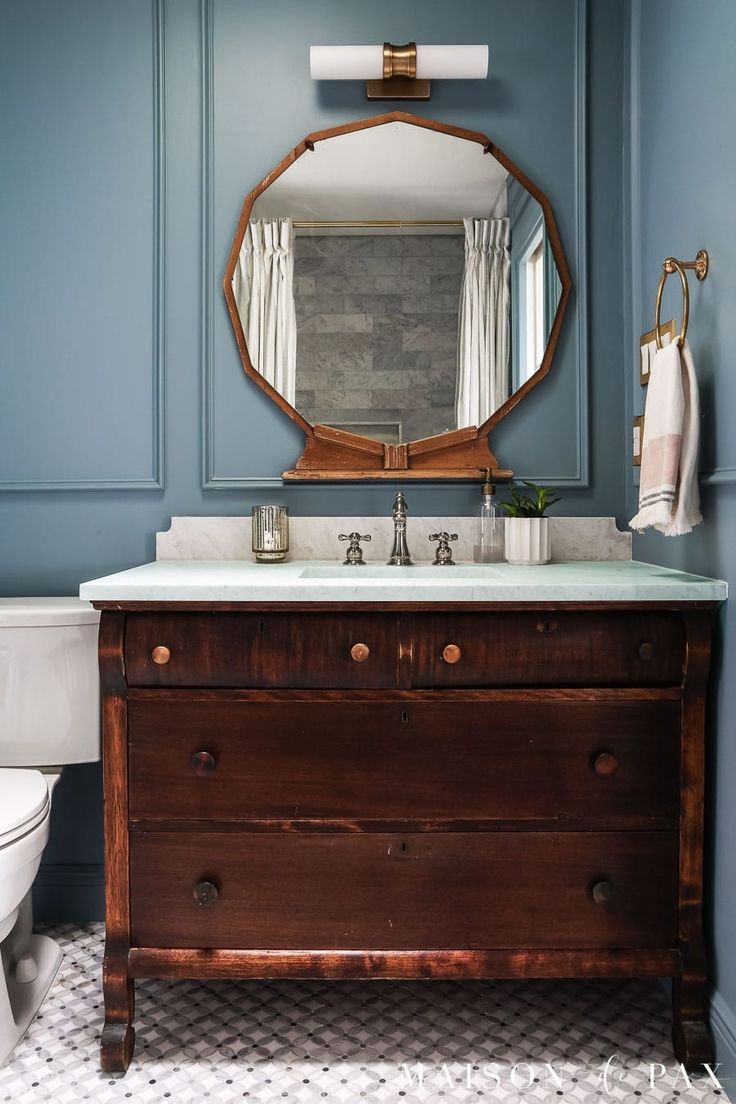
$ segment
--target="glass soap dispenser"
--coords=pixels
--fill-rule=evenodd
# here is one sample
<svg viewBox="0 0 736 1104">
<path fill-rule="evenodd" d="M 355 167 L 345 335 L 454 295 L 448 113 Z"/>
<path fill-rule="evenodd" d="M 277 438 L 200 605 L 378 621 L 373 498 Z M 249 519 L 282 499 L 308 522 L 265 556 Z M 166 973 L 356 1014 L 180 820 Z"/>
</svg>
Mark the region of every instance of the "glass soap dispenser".
<svg viewBox="0 0 736 1104">
<path fill-rule="evenodd" d="M 490 481 L 490 469 L 486 469 L 486 478 L 482 488 L 480 508 L 478 512 L 476 538 L 474 548 L 474 561 L 478 563 L 491 563 L 502 562 L 504 558 L 504 525 L 503 518 L 497 506 L 494 486 Z"/>
</svg>

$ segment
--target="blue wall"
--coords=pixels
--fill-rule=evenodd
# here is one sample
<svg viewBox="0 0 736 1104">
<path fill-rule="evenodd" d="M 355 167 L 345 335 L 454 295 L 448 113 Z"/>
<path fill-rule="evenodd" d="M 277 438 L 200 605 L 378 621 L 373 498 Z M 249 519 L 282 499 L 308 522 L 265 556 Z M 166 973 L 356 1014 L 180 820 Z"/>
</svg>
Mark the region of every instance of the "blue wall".
<svg viewBox="0 0 736 1104">
<path fill-rule="evenodd" d="M 632 0 L 628 9 L 627 68 L 626 250 L 628 342 L 627 416 L 643 410 L 643 394 L 638 381 L 637 338 L 652 327 L 655 295 L 663 259 L 670 254 L 690 260 L 701 247 L 710 251 L 710 273 L 702 286 L 691 277 L 691 321 L 688 335 L 698 371 L 703 406 L 702 503 L 705 525 L 686 538 L 668 539 L 655 534 L 635 538 L 636 557 L 726 579 L 736 594 L 736 375 L 730 330 L 736 298 L 736 221 L 733 198 L 736 175 L 736 146 L 732 139 L 734 109 L 733 44 L 736 39 L 736 7 L 731 0 L 709 0 L 707 5 L 681 0 Z M 731 673 L 736 663 L 736 608 L 733 601 L 722 611 L 713 684 L 709 758 L 710 789 L 707 809 L 711 891 L 707 917 L 716 989 L 713 1005 L 713 1020 L 719 1045 L 719 1057 L 736 1076 L 736 882 L 734 867 L 736 811 L 733 795 L 736 772 L 736 686 Z M 662 318 L 681 317 L 679 281 L 669 279 Z M 633 516 L 637 491 L 631 474 L 627 480 L 627 517 Z M 623 451 L 629 473 L 629 429 Z"/>
<path fill-rule="evenodd" d="M 371 41 L 490 42 L 492 74 L 486 83 L 439 82 L 420 113 L 487 132 L 551 197 L 576 288 L 551 374 L 494 434 L 493 445 L 503 464 L 563 487 L 567 513 L 617 514 L 624 503 L 624 471 L 616 457 L 625 402 L 620 384 L 620 339 L 610 322 L 622 312 L 620 149 L 623 29 L 620 6 L 575 0 L 402 0 L 378 0 L 364 5 L 296 0 L 28 0 L 3 7 L 1 42 L 3 238 L 0 405 L 0 593 L 73 594 L 80 581 L 152 559 L 154 534 L 175 514 L 240 514 L 269 498 L 287 502 L 294 514 L 386 513 L 394 493 L 389 486 L 282 487 L 277 475 L 300 455 L 300 433 L 242 373 L 219 284 L 243 196 L 306 132 L 374 113 L 358 84 L 317 85 L 308 78 L 308 44 Z M 99 767 L 69 768 L 55 794 L 51 840 L 38 884 L 38 913 L 66 917 L 100 914 L 101 808 Z M 472 512 L 478 491 L 464 485 L 410 487 L 410 506 L 416 512 Z"/>
</svg>

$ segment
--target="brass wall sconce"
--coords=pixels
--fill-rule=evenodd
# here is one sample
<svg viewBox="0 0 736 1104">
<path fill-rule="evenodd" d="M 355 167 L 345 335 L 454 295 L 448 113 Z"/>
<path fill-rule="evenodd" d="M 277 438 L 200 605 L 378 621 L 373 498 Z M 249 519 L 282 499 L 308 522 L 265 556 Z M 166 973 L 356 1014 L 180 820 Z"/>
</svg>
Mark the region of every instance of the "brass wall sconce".
<svg viewBox="0 0 736 1104">
<path fill-rule="evenodd" d="M 367 100 L 429 100 L 431 93 L 431 79 L 486 79 L 488 71 L 488 45 L 421 45 L 411 42 L 403 45 L 390 44 L 362 46 L 312 46 L 310 50 L 310 69 L 313 80 L 365 80 Z"/>
</svg>

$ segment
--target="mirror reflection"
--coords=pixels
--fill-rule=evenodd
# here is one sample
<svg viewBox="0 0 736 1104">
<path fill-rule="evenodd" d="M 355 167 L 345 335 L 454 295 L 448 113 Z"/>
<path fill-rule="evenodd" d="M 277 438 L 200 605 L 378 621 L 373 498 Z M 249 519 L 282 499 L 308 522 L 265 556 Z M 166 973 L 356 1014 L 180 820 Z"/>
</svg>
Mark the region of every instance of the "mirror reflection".
<svg viewBox="0 0 736 1104">
<path fill-rule="evenodd" d="M 233 289 L 252 364 L 311 424 L 324 424 L 389 443 L 402 443 L 485 422 L 540 366 L 562 290 L 539 203 L 478 143 L 401 122 L 392 122 L 320 141 L 291 165 L 255 200 L 233 278 Z"/>
</svg>

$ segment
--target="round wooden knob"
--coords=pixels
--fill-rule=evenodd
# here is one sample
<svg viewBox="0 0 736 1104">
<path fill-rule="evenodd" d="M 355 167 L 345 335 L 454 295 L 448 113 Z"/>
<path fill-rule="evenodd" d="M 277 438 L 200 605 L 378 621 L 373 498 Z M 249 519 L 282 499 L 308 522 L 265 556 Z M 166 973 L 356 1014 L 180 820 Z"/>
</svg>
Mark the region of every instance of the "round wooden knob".
<svg viewBox="0 0 736 1104">
<path fill-rule="evenodd" d="M 206 751 L 198 751 L 191 756 L 190 763 L 193 772 L 198 775 L 203 775 L 208 774 L 215 770 L 216 766 L 216 761 L 214 756 L 210 753 Z"/>
<path fill-rule="evenodd" d="M 616 773 L 619 766 L 619 762 L 616 756 L 608 752 L 602 752 L 596 756 L 593 764 L 595 773 L 602 777 L 609 777 Z"/>
<path fill-rule="evenodd" d="M 151 655 L 153 662 L 159 665 L 165 665 L 170 661 L 171 655 L 170 649 L 166 646 L 160 645 L 153 648 Z"/>
<path fill-rule="evenodd" d="M 461 648 L 455 644 L 449 644 L 443 648 L 442 656 L 443 660 L 449 664 L 455 664 L 461 659 L 462 653 Z"/>
<path fill-rule="evenodd" d="M 604 905 L 610 902 L 615 896 L 613 887 L 609 882 L 601 881 L 596 883 L 592 886 L 591 893 L 593 901 L 599 905 Z"/>
<path fill-rule="evenodd" d="M 203 881 L 194 886 L 192 893 L 193 898 L 199 907 L 210 907 L 215 904 L 218 898 L 218 889 L 214 883 L 207 881 Z"/>
<path fill-rule="evenodd" d="M 367 660 L 370 654 L 370 649 L 368 645 L 364 643 L 356 643 L 351 648 L 350 653 L 353 660 L 359 663 Z"/>
<path fill-rule="evenodd" d="M 639 658 L 645 661 L 651 660 L 653 655 L 654 647 L 651 642 L 643 642 L 638 649 Z"/>
</svg>

